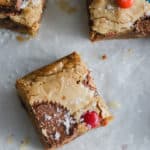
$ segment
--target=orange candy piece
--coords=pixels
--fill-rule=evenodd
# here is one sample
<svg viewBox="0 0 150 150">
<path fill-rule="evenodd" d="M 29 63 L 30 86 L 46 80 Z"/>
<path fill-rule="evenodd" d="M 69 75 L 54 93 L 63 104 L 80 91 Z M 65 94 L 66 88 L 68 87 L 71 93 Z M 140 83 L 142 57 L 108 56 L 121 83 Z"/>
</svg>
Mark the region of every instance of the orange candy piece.
<svg viewBox="0 0 150 150">
<path fill-rule="evenodd" d="M 118 3 L 119 7 L 126 9 L 126 8 L 130 8 L 133 4 L 134 0 L 117 0 L 117 5 Z"/>
</svg>

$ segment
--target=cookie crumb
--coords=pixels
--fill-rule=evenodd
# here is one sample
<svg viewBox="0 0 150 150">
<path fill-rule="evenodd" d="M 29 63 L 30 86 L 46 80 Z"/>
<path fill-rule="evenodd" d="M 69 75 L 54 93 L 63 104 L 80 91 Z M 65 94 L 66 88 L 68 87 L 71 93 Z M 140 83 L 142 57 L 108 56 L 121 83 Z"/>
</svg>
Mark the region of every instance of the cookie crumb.
<svg viewBox="0 0 150 150">
<path fill-rule="evenodd" d="M 16 39 L 18 42 L 24 42 L 30 40 L 30 36 L 26 36 L 28 37 L 24 36 L 18 35 L 17 34 Z"/>
<path fill-rule="evenodd" d="M 30 138 L 28 137 L 26 137 L 21 141 L 20 148 L 19 150 L 26 150 L 26 149 L 30 142 Z"/>
<path fill-rule="evenodd" d="M 47 114 L 45 114 L 44 117 L 45 121 L 48 121 L 52 119 L 52 116 L 50 116 Z"/>
<path fill-rule="evenodd" d="M 59 140 L 61 135 L 60 134 L 59 132 L 56 132 L 54 136 L 55 141 L 56 140 Z"/>
<path fill-rule="evenodd" d="M 101 57 L 102 60 L 106 60 L 108 58 L 106 54 L 103 54 Z"/>
<path fill-rule="evenodd" d="M 135 51 L 133 49 L 129 48 L 128 51 L 129 55 L 130 55 Z"/>
</svg>

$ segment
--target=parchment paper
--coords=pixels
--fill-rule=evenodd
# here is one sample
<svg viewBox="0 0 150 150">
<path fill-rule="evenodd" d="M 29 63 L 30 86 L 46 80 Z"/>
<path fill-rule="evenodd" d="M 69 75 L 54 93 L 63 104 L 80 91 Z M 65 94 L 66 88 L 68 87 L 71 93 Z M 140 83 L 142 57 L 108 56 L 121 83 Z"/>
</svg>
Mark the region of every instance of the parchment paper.
<svg viewBox="0 0 150 150">
<path fill-rule="evenodd" d="M 91 43 L 88 38 L 88 24 L 86 6 L 85 0 L 70 0 L 71 6 L 72 7 L 70 11 L 66 8 L 62 8 L 55 0 L 48 0 L 47 8 L 43 17 L 42 25 L 39 33 L 37 37 L 28 41 L 23 42 L 19 42 L 15 39 L 18 34 L 4 30 L 0 30 L 0 150 L 40 150 L 42 149 L 37 136 L 32 126 L 31 122 L 23 108 L 21 106 L 16 93 L 15 86 L 15 80 L 25 74 L 33 70 L 49 63 L 61 57 L 70 53 L 75 50 L 80 53 L 92 72 L 97 86 L 107 103 L 110 104 L 110 108 L 116 119 L 107 127 L 94 130 L 88 133 L 60 149 L 63 150 L 143 150 L 150 150 L 150 58 L 150 39 L 122 40 L 114 40 Z M 106 55 L 106 59 L 102 59 L 102 55 Z"/>
</svg>

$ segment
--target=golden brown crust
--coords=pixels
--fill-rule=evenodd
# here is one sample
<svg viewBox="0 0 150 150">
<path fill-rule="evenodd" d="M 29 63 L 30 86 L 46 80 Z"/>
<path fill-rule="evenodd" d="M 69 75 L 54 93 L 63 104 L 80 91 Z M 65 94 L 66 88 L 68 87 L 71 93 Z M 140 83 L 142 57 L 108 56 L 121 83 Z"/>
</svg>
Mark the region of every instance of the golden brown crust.
<svg viewBox="0 0 150 150">
<path fill-rule="evenodd" d="M 88 131 L 89 129 L 85 123 L 81 121 L 81 116 L 85 113 L 90 110 L 97 112 L 101 118 L 101 127 L 107 124 L 112 116 L 109 112 L 106 105 L 103 100 L 101 96 L 97 92 L 96 87 L 90 75 L 90 73 L 86 66 L 83 62 L 78 54 L 75 52 L 53 63 L 35 71 L 27 75 L 20 79 L 16 83 L 16 87 L 20 96 L 22 99 L 22 101 L 30 113 L 35 123 L 43 143 L 49 150 L 54 148 L 59 147 L 66 143 L 70 142 L 70 141 Z M 54 145 L 50 135 L 54 135 L 55 132 L 61 133 L 60 136 L 62 136 L 59 141 L 54 141 Z M 46 124 L 50 123 L 55 126 L 54 131 L 50 131 Z M 42 120 L 43 116 L 45 113 L 50 116 L 48 121 Z M 59 130 L 64 127 L 57 128 L 57 125 L 63 122 L 65 126 L 64 130 Z M 64 119 L 66 115 L 70 118 L 69 116 L 73 116 L 68 121 L 64 123 Z M 60 115 L 59 119 L 55 117 Z M 71 131 L 72 134 L 69 134 L 68 131 Z M 65 128 L 68 130 L 64 132 Z M 42 124 L 42 130 L 40 125 Z"/>
</svg>

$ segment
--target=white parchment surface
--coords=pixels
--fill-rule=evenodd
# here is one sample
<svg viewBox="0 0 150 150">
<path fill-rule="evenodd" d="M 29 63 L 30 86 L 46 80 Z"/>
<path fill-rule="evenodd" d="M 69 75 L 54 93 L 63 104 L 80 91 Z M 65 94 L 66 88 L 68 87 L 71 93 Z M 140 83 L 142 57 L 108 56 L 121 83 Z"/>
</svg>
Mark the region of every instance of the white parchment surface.
<svg viewBox="0 0 150 150">
<path fill-rule="evenodd" d="M 108 127 L 97 129 L 88 133 L 60 149 L 63 150 L 143 150 L 150 150 L 150 39 L 122 40 L 114 40 L 91 43 L 88 39 L 88 24 L 86 8 L 86 0 L 70 0 L 72 8 L 71 10 L 65 10 L 54 0 L 48 0 L 47 8 L 43 17 L 42 25 L 39 33 L 37 37 L 28 41 L 23 42 L 19 42 L 15 39 L 17 34 L 4 30 L 0 30 L 0 150 L 42 150 L 42 147 L 27 115 L 21 106 L 18 99 L 15 88 L 15 80 L 19 77 L 39 67 L 49 63 L 61 57 L 70 53 L 75 50 L 80 53 L 92 72 L 97 86 L 107 103 L 110 104 L 110 109 L 116 118 Z M 104 55 L 108 56 L 104 61 L 100 58 Z"/>
</svg>

